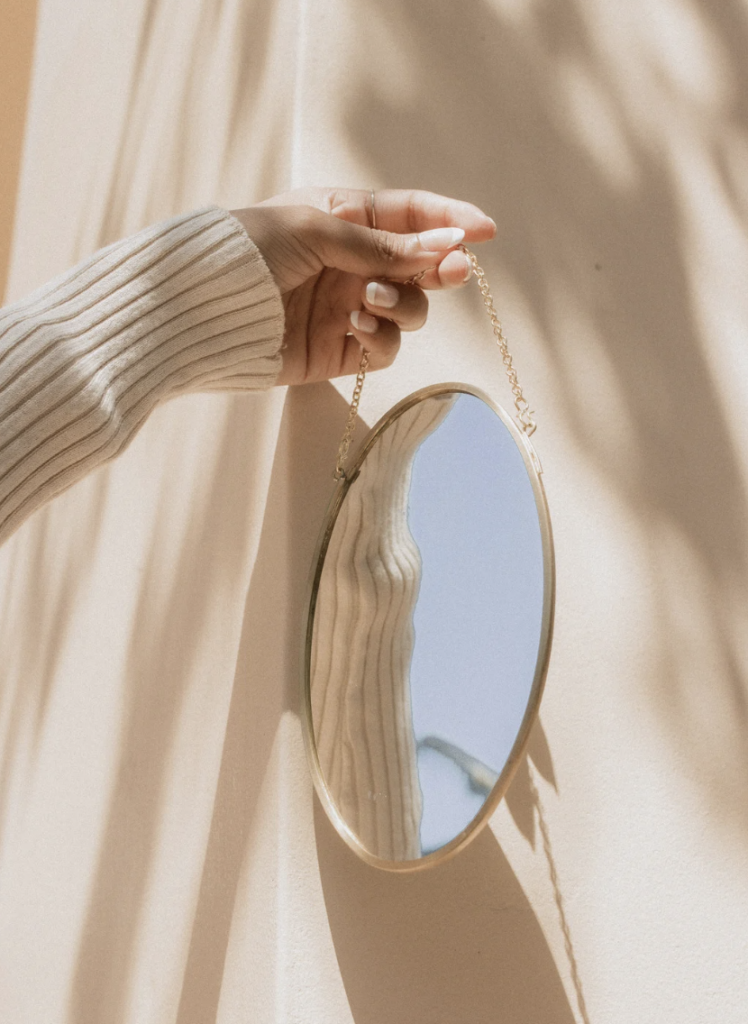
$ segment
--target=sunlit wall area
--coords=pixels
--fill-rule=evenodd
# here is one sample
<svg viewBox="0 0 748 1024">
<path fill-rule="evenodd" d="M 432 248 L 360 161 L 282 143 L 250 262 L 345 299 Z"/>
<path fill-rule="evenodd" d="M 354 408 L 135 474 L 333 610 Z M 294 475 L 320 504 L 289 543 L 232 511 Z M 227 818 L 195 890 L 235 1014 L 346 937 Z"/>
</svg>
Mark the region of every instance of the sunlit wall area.
<svg viewBox="0 0 748 1024">
<path fill-rule="evenodd" d="M 748 544 L 748 239 L 748 11 L 739 5 L 680 0 L 468 0 L 127 0 L 39 0 L 7 294 L 16 298 L 101 245 L 162 217 L 214 202 L 235 208 L 298 184 L 428 188 L 478 202 L 499 224 L 497 240 L 480 251 L 532 409 L 556 539 L 558 590 L 555 645 L 540 722 L 509 796 L 474 846 L 438 871 L 392 877 L 361 864 L 336 836 L 313 799 L 299 733 L 297 689 L 307 577 L 352 381 L 263 396 L 188 396 L 159 408 L 124 455 L 36 514 L 0 552 L 0 1017 L 22 1024 L 84 1024 L 410 1020 L 414 1024 L 503 1021 L 744 1023 L 748 989 L 742 951 L 748 940 Z M 367 381 L 360 413 L 368 424 L 414 388 L 453 379 L 477 386 L 509 408 L 509 392 L 476 288 L 433 297 L 429 325 L 406 342 L 396 365 Z"/>
</svg>

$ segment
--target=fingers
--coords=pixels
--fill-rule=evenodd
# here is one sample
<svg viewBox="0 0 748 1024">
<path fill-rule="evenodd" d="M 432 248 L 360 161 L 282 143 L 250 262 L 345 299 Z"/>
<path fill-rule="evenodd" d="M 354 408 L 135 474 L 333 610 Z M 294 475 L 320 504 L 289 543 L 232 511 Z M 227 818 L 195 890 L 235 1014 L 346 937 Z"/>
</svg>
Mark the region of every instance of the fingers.
<svg viewBox="0 0 748 1024">
<path fill-rule="evenodd" d="M 362 347 L 369 353 L 369 365 L 372 370 L 385 368 L 394 361 L 401 343 L 401 331 L 416 331 L 424 325 L 428 311 L 428 299 L 420 287 L 387 281 L 370 281 L 365 286 L 361 296 L 364 309 L 353 311 L 350 316 L 351 338 L 347 339 L 343 361 L 344 373 L 357 372 Z"/>
<path fill-rule="evenodd" d="M 301 207 L 296 210 L 298 235 L 308 250 L 323 265 L 365 278 L 385 278 L 405 280 L 440 263 L 444 256 L 465 238 L 464 228 L 442 227 L 404 234 L 368 229 L 332 216 L 327 216 L 307 207 Z"/>
<path fill-rule="evenodd" d="M 342 364 L 342 375 L 356 373 L 359 367 L 362 347 L 369 353 L 369 369 L 374 370 L 386 368 L 393 363 L 400 347 L 401 335 L 399 326 L 392 321 L 377 318 L 364 311 L 355 311 L 351 314 L 350 335 L 347 339 Z"/>
<path fill-rule="evenodd" d="M 379 229 L 396 233 L 416 233 L 438 227 L 459 227 L 465 231 L 465 241 L 469 243 L 487 241 L 494 237 L 496 230 L 495 222 L 474 204 L 421 190 L 384 189 L 375 192 L 376 223 Z M 371 208 L 371 194 L 370 190 L 306 188 L 276 196 L 259 205 L 308 205 L 346 221 L 366 227 L 372 227 Z"/>
<path fill-rule="evenodd" d="M 416 331 L 425 324 L 428 312 L 428 299 L 420 285 L 388 280 L 371 280 L 365 284 L 361 294 L 362 309 L 350 313 L 350 332 L 343 358 L 343 373 L 357 372 L 362 348 L 369 352 L 369 365 L 372 370 L 385 368 L 393 362 L 400 347 L 402 331 Z M 456 251 L 448 254 L 439 266 L 425 276 L 435 278 L 432 287 L 453 287 L 464 283 L 471 267 L 464 253 Z"/>
<path fill-rule="evenodd" d="M 462 255 L 446 257 L 459 244 L 491 237 L 495 231 L 494 223 L 472 205 L 422 192 L 386 191 L 381 194 L 385 203 L 382 218 L 376 218 L 395 227 L 416 226 L 416 231 L 374 230 L 368 227 L 371 199 L 370 194 L 358 191 L 305 189 L 280 196 L 261 204 L 234 213 L 262 254 L 282 293 L 286 293 L 328 266 L 364 278 L 387 278 L 404 281 L 418 274 L 423 275 L 422 287 L 429 289 L 457 286 L 466 275 L 467 265 Z M 320 208 L 326 204 L 329 208 L 327 212 Z M 453 223 L 461 220 L 466 227 Z M 304 205 L 294 204 L 303 199 Z"/>
<path fill-rule="evenodd" d="M 419 190 L 382 190 L 375 193 L 377 227 L 386 231 L 415 233 L 439 227 L 452 226 L 462 228 L 465 232 L 465 242 L 489 241 L 496 234 L 496 223 L 481 210 L 470 203 Z M 368 192 L 364 194 L 370 203 Z"/>
<path fill-rule="evenodd" d="M 422 289 L 414 285 L 387 281 L 370 281 L 365 286 L 361 297 L 364 310 L 374 316 L 394 321 L 403 331 L 414 331 L 419 329 L 425 324 L 428 312 L 428 300 Z"/>
<path fill-rule="evenodd" d="M 419 287 L 426 290 L 434 290 L 455 288 L 463 285 L 469 281 L 472 275 L 472 264 L 464 252 L 457 250 L 449 253 L 435 266 L 429 269 L 417 282 Z"/>
</svg>

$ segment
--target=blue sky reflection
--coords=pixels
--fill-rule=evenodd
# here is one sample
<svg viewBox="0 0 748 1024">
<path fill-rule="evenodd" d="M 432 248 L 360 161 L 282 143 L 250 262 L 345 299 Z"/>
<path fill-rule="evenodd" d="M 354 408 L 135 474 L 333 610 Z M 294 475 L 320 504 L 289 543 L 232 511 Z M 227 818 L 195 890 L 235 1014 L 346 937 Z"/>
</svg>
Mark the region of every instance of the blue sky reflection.
<svg viewBox="0 0 748 1024">
<path fill-rule="evenodd" d="M 411 687 L 414 730 L 417 743 L 429 735 L 446 739 L 499 774 L 514 743 L 527 703 L 536 664 L 542 616 L 543 586 L 542 541 L 534 496 L 521 453 L 500 418 L 478 398 L 462 394 L 438 429 L 423 442 L 414 459 L 409 504 L 409 526 L 423 559 L 422 582 L 414 615 L 415 643 L 411 668 Z M 419 753 L 419 777 L 425 803 L 420 836 L 425 853 L 444 844 L 460 832 L 478 812 L 483 798 L 471 791 L 466 774 L 441 753 L 423 748 Z"/>
</svg>

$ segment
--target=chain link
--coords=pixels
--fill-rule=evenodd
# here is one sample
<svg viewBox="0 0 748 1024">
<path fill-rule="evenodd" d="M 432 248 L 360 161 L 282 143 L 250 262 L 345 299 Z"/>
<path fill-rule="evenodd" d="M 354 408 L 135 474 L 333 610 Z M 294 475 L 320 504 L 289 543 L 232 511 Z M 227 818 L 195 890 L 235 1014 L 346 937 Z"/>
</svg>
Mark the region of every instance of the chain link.
<svg viewBox="0 0 748 1024">
<path fill-rule="evenodd" d="M 345 475 L 344 466 L 352 441 L 358 409 L 366 373 L 369 363 L 369 353 L 363 349 L 345 429 L 339 445 L 334 476 L 336 480 L 344 479 Z"/>
<path fill-rule="evenodd" d="M 500 320 L 496 311 L 485 273 L 474 254 L 461 244 L 458 248 L 465 254 L 471 265 L 471 272 L 476 278 L 499 350 L 513 396 L 519 424 L 522 431 L 529 437 L 535 432 L 537 425 L 533 418 L 533 414 L 521 388 Z M 345 429 L 339 445 L 334 476 L 336 480 L 345 479 L 345 465 L 352 441 L 359 404 L 369 362 L 369 353 L 363 349 Z M 415 284 L 432 268 L 428 268 L 403 283 Z"/>
<path fill-rule="evenodd" d="M 537 425 L 533 418 L 533 414 L 520 386 L 517 375 L 503 330 L 502 324 L 498 317 L 484 271 L 478 263 L 476 256 L 464 246 L 458 246 L 465 254 L 472 266 L 472 272 L 478 280 L 479 287 L 491 324 L 502 359 L 509 384 L 514 397 L 514 402 L 520 427 L 528 437 L 536 431 Z"/>
</svg>

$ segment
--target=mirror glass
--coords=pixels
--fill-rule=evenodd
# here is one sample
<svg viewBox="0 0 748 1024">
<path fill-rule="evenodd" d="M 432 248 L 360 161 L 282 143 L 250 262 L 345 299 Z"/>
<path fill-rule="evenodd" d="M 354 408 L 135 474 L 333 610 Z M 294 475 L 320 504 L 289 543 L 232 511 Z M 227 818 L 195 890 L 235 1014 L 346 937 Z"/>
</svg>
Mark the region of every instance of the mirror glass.
<svg viewBox="0 0 748 1024">
<path fill-rule="evenodd" d="M 459 848 L 482 824 L 507 787 L 537 711 L 547 662 L 552 618 L 553 563 L 549 521 L 536 459 L 509 417 L 476 391 L 430 388 L 400 404 L 373 430 L 353 471 L 336 494 L 323 537 L 314 583 L 307 646 L 306 703 L 315 781 L 332 820 L 349 844 L 369 861 L 389 868 L 414 869 L 422 859 Z"/>
</svg>

